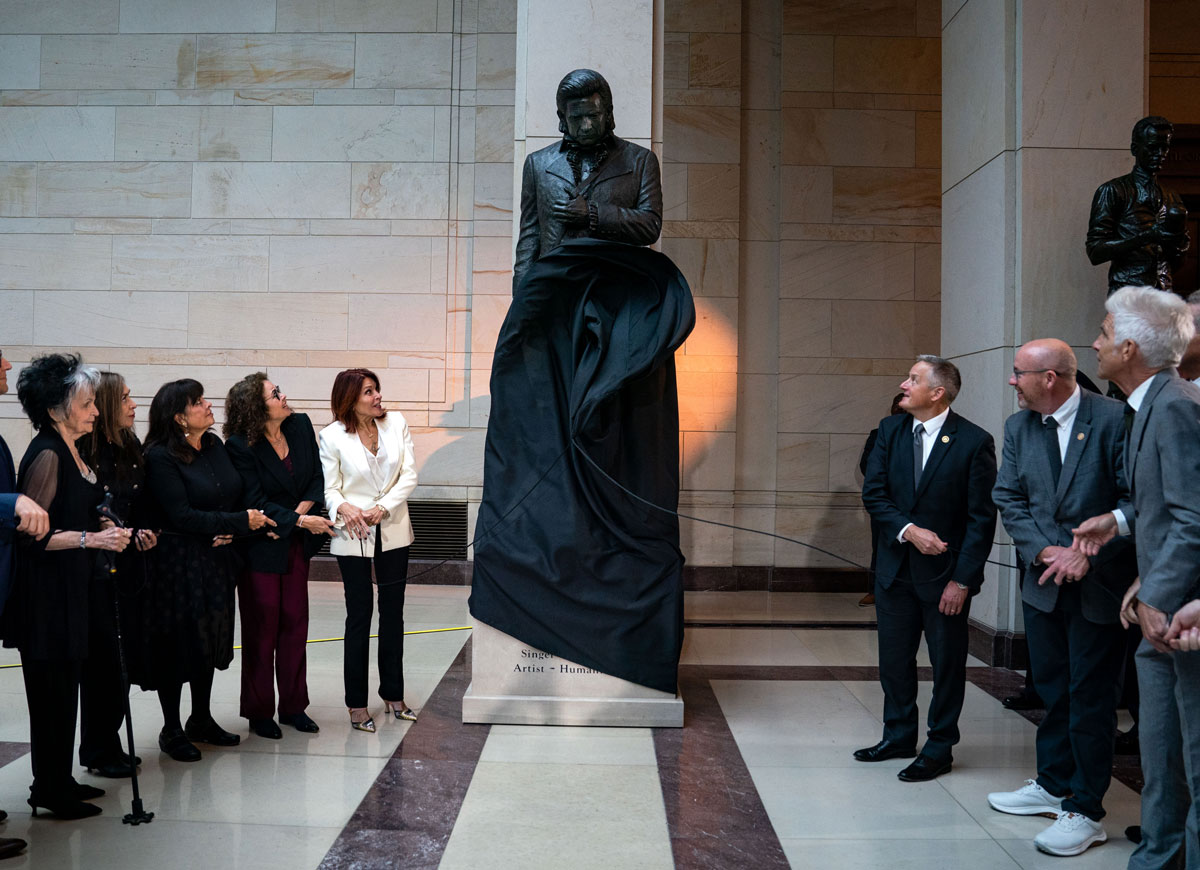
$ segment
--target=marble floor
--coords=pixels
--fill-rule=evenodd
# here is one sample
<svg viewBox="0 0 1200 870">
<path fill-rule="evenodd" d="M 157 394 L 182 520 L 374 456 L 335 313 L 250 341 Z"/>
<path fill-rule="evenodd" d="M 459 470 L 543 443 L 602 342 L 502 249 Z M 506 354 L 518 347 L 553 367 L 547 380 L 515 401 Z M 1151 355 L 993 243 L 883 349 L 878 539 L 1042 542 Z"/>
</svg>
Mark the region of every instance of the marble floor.
<svg viewBox="0 0 1200 870">
<path fill-rule="evenodd" d="M 858 594 L 688 593 L 680 686 L 688 709 L 683 730 L 461 725 L 460 700 L 469 680 L 469 633 L 468 622 L 465 588 L 413 585 L 407 593 L 406 629 L 405 659 L 407 700 L 421 714 L 417 723 L 385 721 L 379 709 L 376 735 L 351 731 L 342 706 L 341 646 L 335 639 L 309 645 L 310 714 L 323 728 L 318 736 L 287 729 L 279 742 L 251 735 L 237 715 L 238 660 L 215 680 L 213 713 L 223 725 L 244 735 L 239 748 L 204 750 L 200 763 L 179 765 L 157 751 L 158 705 L 154 695 L 136 692 L 131 701 L 141 765 L 140 791 L 154 823 L 133 827 L 120 822 L 132 799 L 129 781 L 98 780 L 79 770 L 78 779 L 108 788 L 101 816 L 73 823 L 31 818 L 25 803 L 30 777 L 24 692 L 19 668 L 0 667 L 0 804 L 10 815 L 0 834 L 30 840 L 28 852 L 2 863 L 11 868 L 222 868 L 356 870 L 371 868 L 879 868 L 1038 868 L 1063 864 L 1034 850 L 1032 839 L 1049 820 L 995 814 L 986 804 L 987 791 L 1017 787 L 1034 769 L 1034 724 L 998 702 L 1020 678 L 972 659 L 954 771 L 928 784 L 902 784 L 894 775 L 905 762 L 854 763 L 851 751 L 878 739 L 883 697 L 876 681 L 873 612 L 856 607 Z M 1139 795 L 1115 780 L 1107 798 L 1109 842 L 1068 863 L 1079 868 L 1124 868 L 1131 848 L 1121 832 L 1138 819 Z M 338 638 L 344 613 L 338 584 L 313 583 L 310 638 Z M 7 649 L 0 654 L 1 667 L 17 660 Z"/>
</svg>

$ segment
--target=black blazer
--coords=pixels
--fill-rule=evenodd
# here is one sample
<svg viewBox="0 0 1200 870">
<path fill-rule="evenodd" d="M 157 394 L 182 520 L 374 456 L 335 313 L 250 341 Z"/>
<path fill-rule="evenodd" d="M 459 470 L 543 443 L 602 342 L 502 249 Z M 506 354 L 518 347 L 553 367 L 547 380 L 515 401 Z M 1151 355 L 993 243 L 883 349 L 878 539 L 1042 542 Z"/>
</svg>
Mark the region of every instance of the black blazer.
<svg viewBox="0 0 1200 870">
<path fill-rule="evenodd" d="M 291 474 L 264 437 L 251 446 L 243 436 L 233 434 L 226 442 L 227 451 L 243 482 L 245 503 L 266 513 L 277 525 L 272 531 L 279 536 L 278 540 L 263 535 L 248 539 L 245 552 L 250 570 L 281 574 L 287 572 L 290 541 L 297 534 L 304 545 L 305 558 L 311 558 L 321 547 L 327 536 L 313 534 L 296 526 L 299 516 L 294 509 L 301 501 L 310 500 L 315 503 L 309 515 L 324 515 L 324 479 L 314 430 L 308 415 L 294 413 L 281 423 L 281 432 L 287 439 L 293 470 Z"/>
<path fill-rule="evenodd" d="M 915 584 L 956 582 L 968 586 L 972 595 L 977 593 L 983 580 L 983 570 L 992 547 L 997 515 L 991 496 L 997 473 L 994 440 L 988 432 L 951 411 L 926 462 L 919 484 L 914 487 L 912 415 L 892 415 L 879 422 L 879 433 L 868 461 L 863 488 L 863 505 L 881 527 L 877 549 L 877 579 L 885 589 L 899 576 L 908 576 Z M 924 556 L 912 545 L 896 538 L 909 522 L 934 532 L 949 546 L 946 552 L 937 556 Z"/>
</svg>

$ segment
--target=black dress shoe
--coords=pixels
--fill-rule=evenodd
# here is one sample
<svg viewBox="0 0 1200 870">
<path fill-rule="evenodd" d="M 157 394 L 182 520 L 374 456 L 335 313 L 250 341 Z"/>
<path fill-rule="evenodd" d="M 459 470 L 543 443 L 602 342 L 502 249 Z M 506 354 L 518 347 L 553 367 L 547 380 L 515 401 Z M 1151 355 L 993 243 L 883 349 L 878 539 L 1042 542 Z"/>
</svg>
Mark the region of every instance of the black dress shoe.
<svg viewBox="0 0 1200 870">
<path fill-rule="evenodd" d="M 1137 726 L 1133 726 L 1128 732 L 1117 732 L 1114 742 L 1114 754 L 1119 755 L 1140 755 L 1140 744 Z"/>
<path fill-rule="evenodd" d="M 915 746 L 903 746 L 885 739 L 873 746 L 856 750 L 853 754 L 856 760 L 864 762 L 878 762 L 893 758 L 914 758 L 917 754 Z"/>
<path fill-rule="evenodd" d="M 1007 709 L 1017 711 L 1023 711 L 1044 709 L 1044 703 L 1040 697 L 1035 693 L 1023 691 L 1015 695 L 1007 697 L 1002 700 L 1002 705 Z"/>
<path fill-rule="evenodd" d="M 274 720 L 269 718 L 263 719 L 254 718 L 249 721 L 251 730 L 260 737 L 277 740 L 282 738 L 282 732 Z"/>
<path fill-rule="evenodd" d="M 224 730 L 210 717 L 205 721 L 190 716 L 183 731 L 191 741 L 220 746 L 234 746 L 240 744 L 240 736 Z"/>
<path fill-rule="evenodd" d="M 77 799 L 72 796 L 59 798 L 49 797 L 31 796 L 27 801 L 31 808 L 33 817 L 38 817 L 38 809 L 46 809 L 60 820 L 71 820 L 80 819 L 100 814 L 102 811 L 101 807 Z"/>
<path fill-rule="evenodd" d="M 292 726 L 297 730 L 306 733 L 318 733 L 320 729 L 318 725 L 305 712 L 287 715 L 280 714 L 279 719 L 280 723 Z"/>
<path fill-rule="evenodd" d="M 1142 830 L 1140 825 L 1127 826 L 1124 833 L 1127 839 L 1134 844 L 1140 844 L 1142 840 Z"/>
<path fill-rule="evenodd" d="M 0 838 L 0 859 L 16 856 L 26 848 L 27 844 L 23 839 L 15 838 Z"/>
<path fill-rule="evenodd" d="M 133 768 L 128 762 L 126 754 L 122 754 L 119 758 L 86 765 L 88 772 L 94 775 L 107 778 L 127 778 L 132 776 Z"/>
<path fill-rule="evenodd" d="M 952 759 L 936 760 L 924 755 L 920 755 L 907 767 L 900 771 L 897 775 L 900 780 L 907 782 L 919 782 L 930 781 L 941 775 L 950 771 L 952 767 Z"/>
<path fill-rule="evenodd" d="M 160 733 L 158 741 L 161 750 L 177 761 L 184 762 L 192 762 L 199 761 L 201 757 L 200 751 L 190 742 L 182 729 L 175 728 L 170 730 L 164 729 Z"/>
<path fill-rule="evenodd" d="M 8 815 L 6 811 L 2 810 L 0 810 L 0 822 L 1 822 L 7 819 Z"/>
</svg>

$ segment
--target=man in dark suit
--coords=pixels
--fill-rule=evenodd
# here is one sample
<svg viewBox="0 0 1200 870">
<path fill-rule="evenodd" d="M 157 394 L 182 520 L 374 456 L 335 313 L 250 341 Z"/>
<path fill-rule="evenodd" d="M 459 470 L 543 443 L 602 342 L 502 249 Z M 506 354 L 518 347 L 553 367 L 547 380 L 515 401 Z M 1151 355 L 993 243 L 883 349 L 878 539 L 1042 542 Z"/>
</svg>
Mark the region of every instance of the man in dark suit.
<svg viewBox="0 0 1200 870">
<path fill-rule="evenodd" d="M 556 103 L 563 140 L 528 155 L 523 166 L 520 228 L 515 254 L 513 285 L 515 289 L 532 263 L 567 239 L 588 237 L 644 246 L 655 243 L 661 231 L 662 197 L 658 159 L 651 151 L 614 136 L 613 97 L 606 79 L 594 70 L 580 69 L 567 74 L 557 88 Z"/>
<path fill-rule="evenodd" d="M 1129 860 L 1129 869 L 1200 868 L 1200 681 L 1200 657 L 1173 653 L 1168 643 L 1170 619 L 1200 592 L 1200 403 L 1200 388 L 1180 378 L 1175 368 L 1195 331 L 1189 307 L 1178 296 L 1148 288 L 1122 287 L 1105 302 L 1108 313 L 1095 344 L 1101 374 L 1125 392 L 1134 415 L 1126 452 L 1129 486 L 1135 513 L 1133 526 L 1140 577 L 1127 591 L 1121 617 L 1139 623 L 1144 637 L 1136 655 L 1140 697 L 1141 764 L 1145 783 L 1142 794 L 1141 841 Z M 1076 531 L 1075 546 L 1090 556 L 1119 532 L 1117 520 L 1110 512 L 1088 519 Z"/>
<path fill-rule="evenodd" d="M 989 806 L 998 811 L 1018 815 L 1053 815 L 1057 820 L 1034 840 L 1038 849 L 1058 856 L 1076 855 L 1105 840 L 1103 797 L 1110 782 L 1116 718 L 1114 684 L 1119 685 L 1124 662 L 1124 634 L 1119 622 L 1120 600 L 1137 573 L 1130 539 L 1117 537 L 1091 559 L 1072 547 L 1072 530 L 1085 520 L 1107 510 L 1119 513 L 1121 526 L 1132 511 L 1124 475 L 1124 408 L 1122 403 L 1082 390 L 1076 382 L 1077 361 L 1069 345 L 1054 338 L 1028 342 L 1017 351 L 1011 378 L 1021 410 L 1006 420 L 1001 468 L 992 498 L 1027 570 L 1021 587 L 1031 669 L 1046 711 L 1037 735 L 1037 776 L 1015 791 L 988 794 Z"/>
<path fill-rule="evenodd" d="M 917 756 L 915 761 L 898 774 L 902 781 L 928 781 L 952 769 L 952 748 L 959 740 L 958 720 L 964 700 L 970 597 L 979 591 L 996 524 L 996 511 L 990 496 L 996 477 L 994 441 L 986 431 L 949 410 L 962 384 L 957 367 L 938 356 L 922 355 L 901 385 L 903 414 L 882 419 L 863 483 L 863 503 L 881 529 L 876 562 L 876 594 L 880 672 L 885 698 L 883 739 L 877 745 L 855 751 L 856 760 L 870 762 Z M 924 630 L 933 671 L 933 695 L 928 714 L 928 737 L 919 756 L 916 751 L 918 721 L 916 654 Z"/>
<path fill-rule="evenodd" d="M 39 540 L 49 532 L 49 515 L 33 500 L 16 492 L 16 476 L 12 456 L 4 440 L 0 436 L 0 615 L 2 613 L 11 588 L 13 576 L 13 546 L 15 534 L 19 532 L 32 535 Z M 19 854 L 27 845 L 24 840 L 17 838 L 0 838 L 0 859 Z M 0 396 L 8 391 L 7 373 L 13 367 L 0 351 Z M 8 815 L 0 809 L 0 822 Z"/>
</svg>

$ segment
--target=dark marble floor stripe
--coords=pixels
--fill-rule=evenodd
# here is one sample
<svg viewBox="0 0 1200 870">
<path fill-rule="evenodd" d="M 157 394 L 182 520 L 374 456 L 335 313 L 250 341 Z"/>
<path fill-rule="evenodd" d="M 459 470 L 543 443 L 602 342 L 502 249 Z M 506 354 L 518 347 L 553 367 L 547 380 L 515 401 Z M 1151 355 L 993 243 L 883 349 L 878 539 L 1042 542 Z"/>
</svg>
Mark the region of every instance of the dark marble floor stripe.
<svg viewBox="0 0 1200 870">
<path fill-rule="evenodd" d="M 876 621 L 768 621 L 706 621 L 701 619 L 685 621 L 685 628 L 711 628 L 821 630 L 874 630 L 877 626 Z"/>
<path fill-rule="evenodd" d="M 685 703 L 685 723 L 683 729 L 652 729 L 675 866 L 681 870 L 742 867 L 785 868 L 789 866 L 778 839 L 709 682 L 708 669 L 699 665 L 680 668 L 680 690 Z"/>
<path fill-rule="evenodd" d="M 26 755 L 30 750 L 30 744 L 21 742 L 12 742 L 0 741 L 0 767 L 8 764 Z"/>
<path fill-rule="evenodd" d="M 464 725 L 461 720 L 462 698 L 469 682 L 469 639 L 427 702 L 419 716 L 323 860 L 320 870 L 370 870 L 403 867 L 407 870 L 420 870 L 437 868 L 457 818 L 490 729 L 489 725 Z"/>
</svg>

